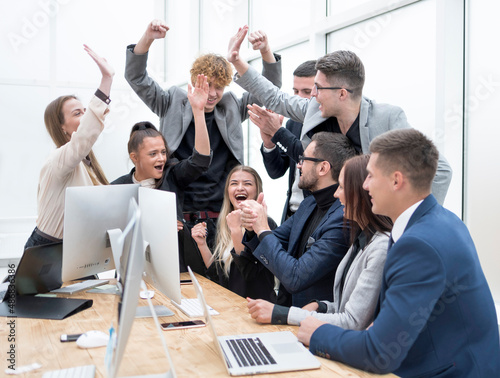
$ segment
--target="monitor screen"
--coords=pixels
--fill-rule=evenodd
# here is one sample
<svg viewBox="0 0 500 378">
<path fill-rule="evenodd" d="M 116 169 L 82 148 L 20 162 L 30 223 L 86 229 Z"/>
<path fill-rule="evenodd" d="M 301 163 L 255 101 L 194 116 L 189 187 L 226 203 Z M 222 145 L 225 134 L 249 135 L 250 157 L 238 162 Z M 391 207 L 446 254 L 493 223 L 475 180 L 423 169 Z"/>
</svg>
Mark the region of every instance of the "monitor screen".
<svg viewBox="0 0 500 378">
<path fill-rule="evenodd" d="M 65 207 L 63 245 L 62 272 L 62 281 L 65 282 L 114 269 L 115 265 L 107 231 L 113 229 L 123 230 L 127 224 L 128 207 L 131 197 L 137 201 L 138 184 L 129 184 L 127 185 L 85 186 L 67 188 L 65 198 Z"/>
<path fill-rule="evenodd" d="M 105 359 L 109 377 L 116 377 L 125 349 L 130 332 L 134 321 L 139 295 L 144 265 L 144 251 L 145 245 L 141 230 L 141 213 L 137 204 L 134 198 L 129 200 L 128 222 L 118 239 L 118 244 L 122 250 L 120 261 L 120 267 L 121 273 L 117 284 L 119 288 L 120 298 L 118 309 L 118 325 L 116 333 L 116 339 L 111 340 L 111 354 Z M 115 340 L 116 344 L 112 343 Z"/>
<path fill-rule="evenodd" d="M 175 193 L 166 191 L 144 188 L 139 188 L 139 204 L 142 216 L 142 230 L 145 242 L 149 245 L 146 249 L 145 256 L 144 279 L 170 299 L 180 303 L 181 299 L 178 245 L 178 238 L 176 218 L 176 197 Z"/>
</svg>

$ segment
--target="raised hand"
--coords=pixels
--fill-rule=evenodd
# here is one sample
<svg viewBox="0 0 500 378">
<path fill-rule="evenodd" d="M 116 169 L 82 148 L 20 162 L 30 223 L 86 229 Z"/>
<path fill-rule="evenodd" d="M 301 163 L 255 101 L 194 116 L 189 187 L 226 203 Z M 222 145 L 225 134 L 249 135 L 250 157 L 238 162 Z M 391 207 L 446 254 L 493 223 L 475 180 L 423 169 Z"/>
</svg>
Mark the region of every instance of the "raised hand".
<svg viewBox="0 0 500 378">
<path fill-rule="evenodd" d="M 265 53 L 269 51 L 270 47 L 269 46 L 268 38 L 265 32 L 264 32 L 260 30 L 250 33 L 248 37 L 248 40 L 252 45 L 253 50 L 261 50 L 261 53 Z"/>
<path fill-rule="evenodd" d="M 232 37 L 229 42 L 228 49 L 227 59 L 230 63 L 234 63 L 240 60 L 239 52 L 240 52 L 241 45 L 248 31 L 248 26 L 244 25 L 246 26 L 239 28 L 237 33 Z"/>
<path fill-rule="evenodd" d="M 250 120 L 265 134 L 272 136 L 277 132 L 282 125 L 283 120 L 283 116 L 261 107 L 255 104 L 251 105 L 247 105 L 248 112 Z"/>
<path fill-rule="evenodd" d="M 101 72 L 103 77 L 113 77 L 115 73 L 115 71 L 113 67 L 108 63 L 106 59 L 100 56 L 95 52 L 87 45 L 84 44 L 84 49 L 94 61 L 95 61 L 99 68 Z"/>
<path fill-rule="evenodd" d="M 145 32 L 145 34 L 146 38 L 151 39 L 160 39 L 165 38 L 166 34 L 169 29 L 169 28 L 162 20 L 156 19 L 149 24 Z"/>
<path fill-rule="evenodd" d="M 228 214 L 226 217 L 227 224 L 230 230 L 239 230 L 241 231 L 242 224 L 241 219 L 241 215 L 242 211 L 239 209 L 237 209 Z"/>
<path fill-rule="evenodd" d="M 188 92 L 187 96 L 193 110 L 197 110 L 203 112 L 208 98 L 209 86 L 207 77 L 202 74 L 198 74 L 196 82 L 193 87 L 189 82 L 188 85 Z"/>
</svg>

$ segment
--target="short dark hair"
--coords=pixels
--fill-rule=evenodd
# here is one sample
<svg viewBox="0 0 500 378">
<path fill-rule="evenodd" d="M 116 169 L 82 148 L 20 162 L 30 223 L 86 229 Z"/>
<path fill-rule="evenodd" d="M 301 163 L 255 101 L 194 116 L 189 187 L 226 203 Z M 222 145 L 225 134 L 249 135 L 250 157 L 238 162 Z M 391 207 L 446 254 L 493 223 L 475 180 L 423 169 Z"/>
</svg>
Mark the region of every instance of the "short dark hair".
<svg viewBox="0 0 500 378">
<path fill-rule="evenodd" d="M 319 58 L 316 64 L 316 69 L 322 72 L 333 85 L 344 86 L 348 89 L 352 90 L 353 97 L 361 97 L 365 79 L 365 72 L 363 63 L 357 55 L 351 51 L 339 50 Z"/>
<path fill-rule="evenodd" d="M 316 60 L 309 60 L 305 62 L 304 62 L 297 67 L 293 72 L 293 76 L 300 77 L 313 77 L 315 76 L 317 71 L 316 66 Z"/>
<path fill-rule="evenodd" d="M 340 133 L 327 132 L 323 131 L 324 132 L 319 132 L 313 135 L 312 140 L 315 144 L 314 154 L 316 158 L 322 159 L 330 163 L 332 177 L 337 183 L 340 172 L 345 161 L 357 154 L 351 142 L 346 136 Z"/>
<path fill-rule="evenodd" d="M 389 232 L 392 228 L 392 222 L 388 217 L 374 214 L 372 211 L 371 197 L 367 191 L 363 189 L 363 184 L 367 176 L 367 172 L 366 168 L 369 160 L 370 155 L 359 155 L 347 160 L 343 166 L 344 172 L 344 179 L 343 186 L 345 197 L 346 216 L 355 219 L 357 222 L 349 222 L 351 235 L 351 245 L 361 229 L 369 239 L 377 232 Z M 349 221 L 345 220 L 346 224 Z"/>
<path fill-rule="evenodd" d="M 430 192 L 433 180 L 436 174 L 439 156 L 439 153 L 434 143 L 421 132 L 412 128 L 389 131 L 375 138 L 370 145 L 370 152 L 378 154 L 378 167 L 388 174 L 398 170 L 408 177 L 409 181 L 413 188 L 420 192 Z"/>
</svg>

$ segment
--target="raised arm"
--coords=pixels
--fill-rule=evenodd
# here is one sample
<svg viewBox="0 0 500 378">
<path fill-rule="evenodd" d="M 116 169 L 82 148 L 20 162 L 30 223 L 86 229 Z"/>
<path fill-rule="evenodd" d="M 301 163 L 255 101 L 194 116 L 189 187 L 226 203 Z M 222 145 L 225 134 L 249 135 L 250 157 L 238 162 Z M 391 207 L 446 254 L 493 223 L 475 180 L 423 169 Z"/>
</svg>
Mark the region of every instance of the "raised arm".
<svg viewBox="0 0 500 378">
<path fill-rule="evenodd" d="M 155 39 L 164 39 L 169 28 L 162 20 L 155 19 L 148 25 L 146 30 L 141 38 L 134 48 L 134 54 L 145 54 L 149 49 Z"/>
<path fill-rule="evenodd" d="M 238 32 L 230 39 L 228 49 L 227 60 L 232 63 L 239 75 L 242 76 L 247 71 L 249 66 L 247 62 L 240 57 L 240 51 L 241 45 L 248 31 L 248 26 L 245 25 L 244 27 L 238 29 Z"/>
<path fill-rule="evenodd" d="M 106 59 L 100 56 L 94 52 L 91 48 L 84 44 L 84 49 L 96 63 L 102 75 L 101 82 L 99 88 L 105 95 L 109 97 L 112 83 L 115 72 L 114 68 L 106 61 Z"/>
<path fill-rule="evenodd" d="M 197 75 L 197 80 L 193 87 L 188 82 L 188 93 L 187 95 L 193 111 L 195 127 L 195 148 L 197 152 L 203 155 L 210 155 L 210 143 L 205 118 L 204 108 L 208 98 L 209 86 L 206 76 L 202 75 Z"/>
</svg>

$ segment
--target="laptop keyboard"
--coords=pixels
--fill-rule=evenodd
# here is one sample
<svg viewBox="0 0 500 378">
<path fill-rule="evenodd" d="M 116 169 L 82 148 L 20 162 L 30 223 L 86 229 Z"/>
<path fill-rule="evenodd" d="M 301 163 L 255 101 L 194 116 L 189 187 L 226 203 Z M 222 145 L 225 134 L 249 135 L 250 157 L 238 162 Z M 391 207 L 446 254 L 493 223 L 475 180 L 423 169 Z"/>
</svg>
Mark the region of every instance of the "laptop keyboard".
<svg viewBox="0 0 500 378">
<path fill-rule="evenodd" d="M 43 374 L 42 378 L 95 378 L 95 365 L 87 365 L 85 366 L 81 366 L 70 368 L 50 371 Z"/>
<path fill-rule="evenodd" d="M 203 310 L 198 299 L 196 298 L 181 298 L 181 304 L 172 301 L 172 303 L 189 317 L 200 317 L 204 316 Z M 210 315 L 219 315 L 219 313 L 208 305 Z"/>
<path fill-rule="evenodd" d="M 254 338 L 249 338 L 229 339 L 225 341 L 236 359 L 240 367 L 267 365 L 276 364 L 275 360 L 267 349 L 258 337 Z"/>
</svg>

